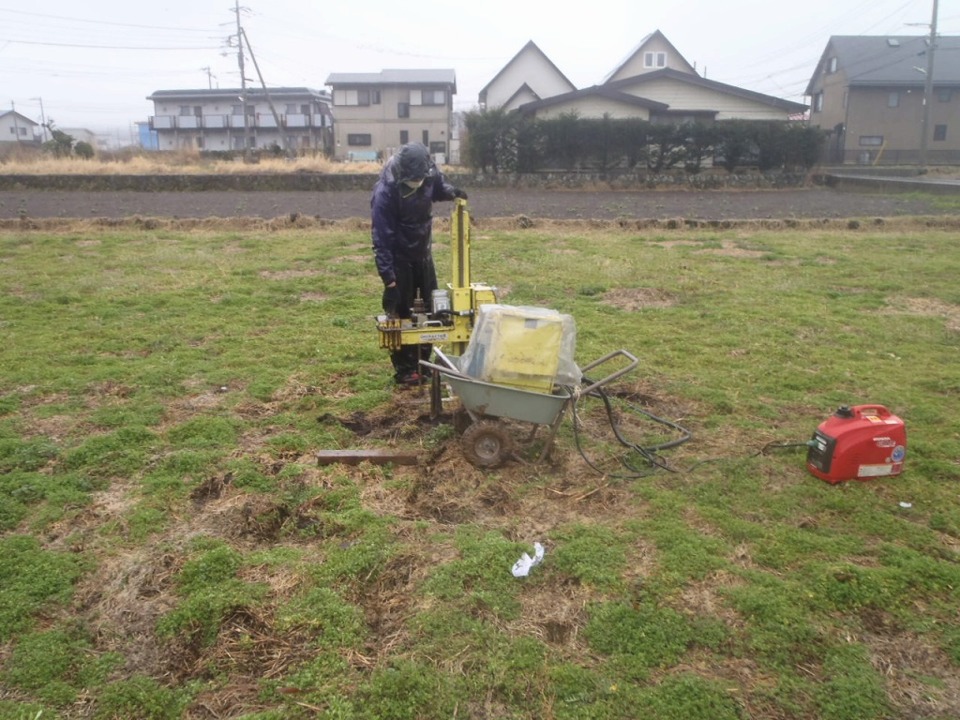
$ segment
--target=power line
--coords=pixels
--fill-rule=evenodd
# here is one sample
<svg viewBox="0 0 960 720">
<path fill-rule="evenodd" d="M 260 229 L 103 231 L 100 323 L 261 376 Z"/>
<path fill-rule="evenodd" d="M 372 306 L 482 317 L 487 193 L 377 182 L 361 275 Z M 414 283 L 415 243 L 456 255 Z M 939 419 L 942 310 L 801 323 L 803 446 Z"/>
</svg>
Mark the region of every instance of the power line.
<svg viewBox="0 0 960 720">
<path fill-rule="evenodd" d="M 211 29 L 189 28 L 123 23 L 88 19 L 38 13 L 0 8 L 0 12 L 36 17 L 85 23 L 118 27 L 123 27 L 158 30 L 168 30 L 180 32 L 211 32 Z"/>
<path fill-rule="evenodd" d="M 182 47 L 130 46 L 106 45 L 93 45 L 73 43 L 65 43 L 30 41 L 4 38 L 0 38 L 0 42 L 7 42 L 13 44 L 54 47 L 66 47 L 88 49 L 93 49 L 151 51 L 194 51 L 219 50 L 219 47 L 208 47 L 198 46 Z"/>
</svg>

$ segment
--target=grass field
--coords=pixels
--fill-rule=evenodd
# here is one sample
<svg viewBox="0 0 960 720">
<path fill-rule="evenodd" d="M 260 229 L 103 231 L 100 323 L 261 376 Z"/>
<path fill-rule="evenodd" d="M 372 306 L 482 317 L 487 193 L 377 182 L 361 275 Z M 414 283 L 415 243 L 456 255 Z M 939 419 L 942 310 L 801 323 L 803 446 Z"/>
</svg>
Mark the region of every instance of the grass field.
<svg viewBox="0 0 960 720">
<path fill-rule="evenodd" d="M 690 441 L 658 453 L 654 464 L 610 438 L 598 400 L 582 401 L 579 446 L 567 417 L 550 464 L 532 465 L 527 454 L 488 474 L 465 463 L 448 416 L 431 423 L 423 393 L 395 390 L 372 323 L 380 296 L 366 232 L 353 228 L 262 230 L 91 228 L 0 232 L 0 662 L 0 718 L 398 718 L 750 720 L 873 720 L 960 717 L 960 249 L 960 233 L 915 225 L 844 230 L 598 230 L 588 224 L 474 232 L 474 279 L 497 285 L 504 303 L 552 307 L 575 317 L 581 364 L 621 347 L 640 358 L 640 366 L 609 389 L 618 419 L 634 445 L 649 447 L 674 436 L 645 412 L 690 430 Z M 839 405 L 881 403 L 905 420 L 909 444 L 902 476 L 828 485 L 805 470 L 805 441 Z M 317 465 L 319 450 L 384 447 L 419 453 L 418 466 Z M 545 561 L 520 580 L 509 569 L 536 541 L 545 544 Z M 449 273 L 448 239 L 438 236 L 436 254 L 441 278 Z"/>
</svg>

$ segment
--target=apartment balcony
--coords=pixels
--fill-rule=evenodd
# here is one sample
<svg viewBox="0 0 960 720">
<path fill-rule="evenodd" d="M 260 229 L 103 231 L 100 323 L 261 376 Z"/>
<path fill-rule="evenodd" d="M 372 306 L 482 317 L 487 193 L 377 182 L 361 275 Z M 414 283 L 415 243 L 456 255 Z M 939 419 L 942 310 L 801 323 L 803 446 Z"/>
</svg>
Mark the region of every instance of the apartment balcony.
<svg viewBox="0 0 960 720">
<path fill-rule="evenodd" d="M 149 119 L 150 129 L 159 131 L 172 130 L 199 130 L 244 129 L 244 115 L 232 115 L 212 114 L 200 116 L 163 115 L 151 116 Z M 287 128 L 324 128 L 324 119 L 322 115 L 290 114 L 280 116 L 281 126 Z M 275 130 L 278 126 L 273 114 L 268 112 L 248 116 L 248 124 L 251 129 Z"/>
</svg>

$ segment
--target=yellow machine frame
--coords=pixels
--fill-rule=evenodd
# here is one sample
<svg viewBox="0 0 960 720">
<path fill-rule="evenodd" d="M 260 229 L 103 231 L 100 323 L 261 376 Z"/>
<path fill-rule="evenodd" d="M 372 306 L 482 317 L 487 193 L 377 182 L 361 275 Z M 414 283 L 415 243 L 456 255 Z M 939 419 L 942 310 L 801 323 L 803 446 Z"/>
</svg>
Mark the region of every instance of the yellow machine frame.
<svg viewBox="0 0 960 720">
<path fill-rule="evenodd" d="M 456 198 L 451 216 L 452 282 L 447 285 L 450 297 L 449 316 L 443 320 L 427 320 L 432 308 L 426 308 L 424 313 L 415 313 L 412 319 L 390 318 L 382 315 L 378 317 L 379 346 L 384 349 L 397 350 L 406 345 L 432 344 L 445 346 L 448 353 L 459 356 L 465 350 L 475 323 L 477 310 L 482 304 L 497 303 L 496 288 L 482 283 L 471 283 L 471 232 L 470 217 L 465 199 Z M 423 298 L 424 303 L 431 303 L 433 298 Z"/>
</svg>

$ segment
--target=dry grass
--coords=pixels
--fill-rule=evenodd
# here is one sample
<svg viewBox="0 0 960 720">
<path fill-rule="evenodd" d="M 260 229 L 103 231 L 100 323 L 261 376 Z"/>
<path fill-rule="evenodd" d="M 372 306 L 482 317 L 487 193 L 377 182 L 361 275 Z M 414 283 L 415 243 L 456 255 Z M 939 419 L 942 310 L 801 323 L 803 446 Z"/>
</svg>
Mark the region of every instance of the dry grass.
<svg viewBox="0 0 960 720">
<path fill-rule="evenodd" d="M 294 158 L 261 157 L 258 162 L 245 162 L 241 159 L 229 159 L 204 157 L 196 152 L 157 153 L 137 152 L 102 153 L 94 159 L 68 158 L 56 158 L 34 152 L 21 151 L 0 158 L 0 172 L 7 174 L 48 174 L 63 175 L 80 174 L 87 175 L 132 174 L 136 175 L 227 174 L 254 173 L 277 174 L 303 172 L 326 173 L 378 173 L 381 165 L 375 162 L 335 162 L 319 154 Z"/>
</svg>

